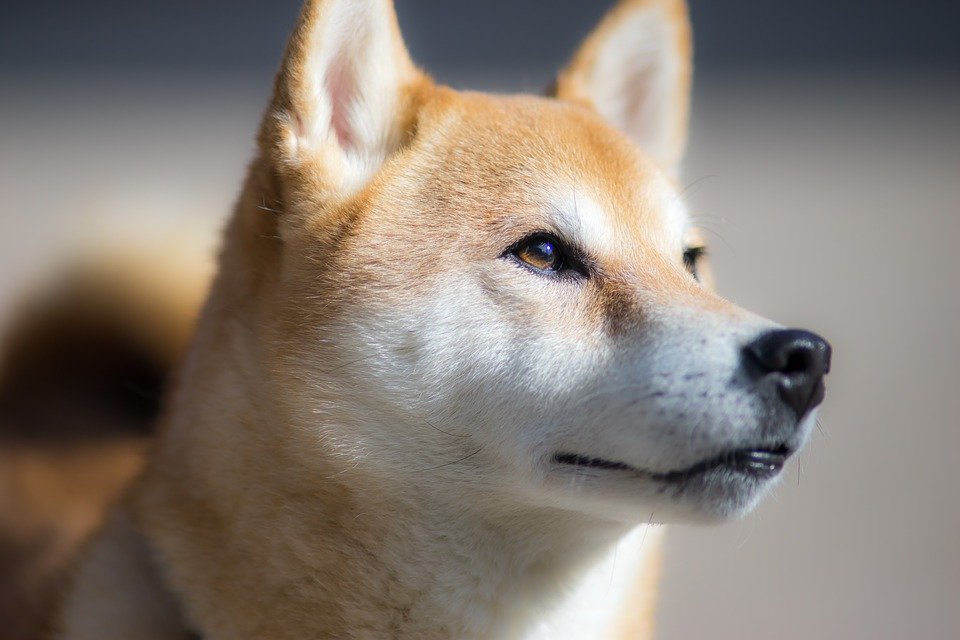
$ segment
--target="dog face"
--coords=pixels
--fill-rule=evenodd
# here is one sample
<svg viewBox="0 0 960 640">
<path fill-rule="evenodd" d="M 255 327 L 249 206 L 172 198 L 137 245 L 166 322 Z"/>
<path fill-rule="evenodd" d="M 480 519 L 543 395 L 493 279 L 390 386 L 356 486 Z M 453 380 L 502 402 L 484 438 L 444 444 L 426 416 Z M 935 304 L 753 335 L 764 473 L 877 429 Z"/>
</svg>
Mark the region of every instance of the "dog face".
<svg viewBox="0 0 960 640">
<path fill-rule="evenodd" d="M 275 400 L 290 422 L 304 465 L 316 458 L 375 486 L 430 487 L 434 495 L 507 508 L 557 508 L 622 522 L 711 520 L 738 515 L 753 506 L 808 435 L 829 359 L 829 346 L 814 334 L 782 329 L 717 297 L 710 289 L 701 238 L 690 222 L 673 178 L 682 147 L 689 59 L 686 19 L 678 2 L 624 2 L 606 19 L 559 79 L 556 98 L 496 97 L 437 88 L 410 65 L 388 3 L 338 0 L 309 5 L 288 52 L 263 144 L 280 181 L 282 259 L 269 326 L 268 370 L 276 372 Z"/>
</svg>

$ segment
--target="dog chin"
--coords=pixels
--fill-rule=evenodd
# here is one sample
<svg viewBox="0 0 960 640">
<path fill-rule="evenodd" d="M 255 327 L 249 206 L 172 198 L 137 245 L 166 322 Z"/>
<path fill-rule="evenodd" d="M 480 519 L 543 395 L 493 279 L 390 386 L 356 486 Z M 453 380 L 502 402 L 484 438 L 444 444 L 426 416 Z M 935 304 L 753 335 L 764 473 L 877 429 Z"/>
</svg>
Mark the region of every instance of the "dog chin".
<svg viewBox="0 0 960 640">
<path fill-rule="evenodd" d="M 704 525 L 719 524 L 745 516 L 753 510 L 777 483 L 782 472 L 759 476 L 727 468 L 715 468 L 679 480 L 661 481 L 638 477 L 612 470 L 607 474 L 601 473 L 580 474 L 576 479 L 559 480 L 553 488 L 563 494 L 558 498 L 566 507 L 606 520 L 612 520 L 626 524 L 685 524 Z"/>
<path fill-rule="evenodd" d="M 681 488 L 676 487 L 658 490 L 656 499 L 651 500 L 641 499 L 639 510 L 636 502 L 625 509 L 618 509 L 617 519 L 634 523 L 702 525 L 719 525 L 745 516 L 755 509 L 776 482 L 775 480 L 762 480 L 735 478 L 709 478 L 705 477 Z"/>
<path fill-rule="evenodd" d="M 779 480 L 779 475 L 768 478 L 760 478 L 745 476 L 737 472 L 723 469 L 711 471 L 664 491 L 664 502 L 670 503 L 664 507 L 664 514 L 676 523 L 697 524 L 719 524 L 745 516 L 752 511 Z"/>
</svg>

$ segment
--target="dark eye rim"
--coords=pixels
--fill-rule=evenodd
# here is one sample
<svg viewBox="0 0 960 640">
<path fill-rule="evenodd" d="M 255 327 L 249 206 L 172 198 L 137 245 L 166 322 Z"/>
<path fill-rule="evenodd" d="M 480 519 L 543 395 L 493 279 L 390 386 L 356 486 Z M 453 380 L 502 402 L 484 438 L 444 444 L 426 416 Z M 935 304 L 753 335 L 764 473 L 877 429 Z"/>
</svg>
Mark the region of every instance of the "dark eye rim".
<svg viewBox="0 0 960 640">
<path fill-rule="evenodd" d="M 501 254 L 501 258 L 507 259 L 519 266 L 543 277 L 560 278 L 590 278 L 590 270 L 578 251 L 555 234 L 547 231 L 536 231 L 525 236 L 510 246 Z M 520 250 L 536 242 L 550 242 L 559 256 L 560 267 L 556 269 L 539 269 L 523 260 L 519 255 Z"/>
<path fill-rule="evenodd" d="M 684 265 L 697 282 L 700 280 L 697 268 L 699 263 L 707 254 L 707 247 L 702 245 L 684 247 L 683 258 Z"/>
</svg>

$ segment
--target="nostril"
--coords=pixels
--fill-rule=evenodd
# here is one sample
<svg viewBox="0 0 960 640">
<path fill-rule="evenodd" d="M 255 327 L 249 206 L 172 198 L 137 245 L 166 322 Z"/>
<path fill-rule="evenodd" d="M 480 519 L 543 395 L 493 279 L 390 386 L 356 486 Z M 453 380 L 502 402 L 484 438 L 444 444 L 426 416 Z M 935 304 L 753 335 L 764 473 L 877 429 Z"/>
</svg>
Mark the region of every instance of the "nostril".
<svg viewBox="0 0 960 640">
<path fill-rule="evenodd" d="M 774 379 L 782 398 L 800 417 L 823 399 L 823 377 L 829 369 L 831 352 L 829 344 L 821 337 L 811 332 L 794 329 L 772 331 L 765 333 L 745 347 L 745 356 L 755 369 L 759 369 L 761 380 Z"/>
<path fill-rule="evenodd" d="M 785 373 L 804 373 L 810 370 L 814 364 L 810 353 L 806 350 L 796 350 L 788 355 L 785 365 L 779 370 Z"/>
</svg>

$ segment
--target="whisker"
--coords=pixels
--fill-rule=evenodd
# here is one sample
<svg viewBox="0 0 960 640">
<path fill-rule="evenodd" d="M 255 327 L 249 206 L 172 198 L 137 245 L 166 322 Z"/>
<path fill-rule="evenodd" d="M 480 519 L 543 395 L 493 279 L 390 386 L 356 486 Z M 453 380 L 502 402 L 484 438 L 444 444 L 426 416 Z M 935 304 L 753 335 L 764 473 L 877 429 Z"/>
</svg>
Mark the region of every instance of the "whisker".
<svg viewBox="0 0 960 640">
<path fill-rule="evenodd" d="M 724 244 L 736 258 L 738 255 L 736 250 L 733 246 L 720 232 L 702 223 L 693 223 L 699 228 Z"/>
<path fill-rule="evenodd" d="M 746 530 L 745 535 L 742 528 L 740 535 L 742 537 L 737 544 L 736 548 L 741 549 L 745 547 L 751 538 L 756 528 L 756 523 L 759 518 L 754 517 L 750 519 L 746 524 Z"/>
<path fill-rule="evenodd" d="M 744 229 L 741 224 L 724 216 L 712 214 L 700 211 L 691 214 L 691 222 L 696 225 L 708 225 L 720 226 L 733 229 L 739 232 Z"/>
<path fill-rule="evenodd" d="M 422 469 L 417 470 L 419 471 L 427 471 L 434 470 L 450 466 L 459 463 L 468 459 L 478 454 L 483 448 L 482 444 L 481 446 L 471 453 L 456 460 L 446 463 L 435 466 L 429 467 Z"/>
<path fill-rule="evenodd" d="M 265 200 L 261 199 L 261 204 L 256 207 L 259 209 L 268 212 L 276 214 L 280 214 L 283 213 L 279 210 L 271 208 L 266 206 Z"/>
<path fill-rule="evenodd" d="M 448 432 L 436 426 L 430 421 L 423 417 L 419 417 L 422 421 L 435 430 L 443 434 L 456 438 L 466 438 L 470 437 L 469 434 L 460 434 L 460 435 Z"/>
<path fill-rule="evenodd" d="M 641 537 L 640 544 L 639 546 L 642 548 L 645 542 L 646 537 L 650 527 L 652 526 L 654 516 L 654 512 L 652 510 Z"/>
<path fill-rule="evenodd" d="M 618 539 L 614 547 L 613 557 L 611 567 L 608 583 L 607 591 L 607 595 L 611 592 L 618 555 L 620 540 Z"/>
<path fill-rule="evenodd" d="M 335 372 L 352 365 L 357 364 L 364 361 L 378 356 L 380 354 L 369 354 L 369 355 L 337 365 L 337 366 L 327 370 L 320 372 L 323 374 L 327 374 Z"/>
<path fill-rule="evenodd" d="M 682 198 L 696 186 L 707 180 L 712 179 L 718 178 L 721 176 L 714 174 L 709 174 L 700 177 L 694 180 L 682 188 L 678 195 L 679 198 Z"/>
</svg>

